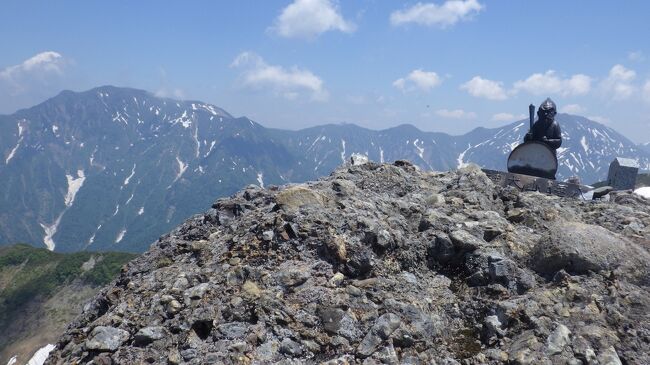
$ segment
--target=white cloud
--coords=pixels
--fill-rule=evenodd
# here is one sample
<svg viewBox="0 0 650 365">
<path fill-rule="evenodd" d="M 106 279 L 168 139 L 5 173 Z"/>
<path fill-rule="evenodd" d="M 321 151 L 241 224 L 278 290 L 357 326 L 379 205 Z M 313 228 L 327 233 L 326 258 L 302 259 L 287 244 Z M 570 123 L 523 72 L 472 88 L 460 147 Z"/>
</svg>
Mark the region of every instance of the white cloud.
<svg viewBox="0 0 650 365">
<path fill-rule="evenodd" d="M 609 124 L 611 123 L 611 119 L 601 116 L 596 115 L 592 116 L 588 116 L 587 119 L 603 124 Z"/>
<path fill-rule="evenodd" d="M 159 86 L 155 92 L 156 97 L 171 98 L 181 100 L 185 100 L 185 93 L 183 89 L 171 86 L 168 78 L 167 71 L 162 67 L 159 68 L 160 81 L 161 85 Z"/>
<path fill-rule="evenodd" d="M 477 115 L 473 112 L 468 112 L 461 109 L 450 110 L 446 109 L 440 109 L 435 112 L 438 116 L 449 119 L 475 119 Z"/>
<path fill-rule="evenodd" d="M 547 70 L 544 74 L 538 73 L 534 73 L 526 79 L 514 82 L 513 92 L 516 93 L 520 91 L 524 91 L 534 95 L 546 95 L 557 94 L 563 96 L 582 95 L 586 94 L 590 91 L 591 87 L 592 78 L 583 74 L 576 74 L 568 78 L 563 78 L 557 75 L 554 70 Z"/>
<path fill-rule="evenodd" d="M 342 32 L 349 33 L 354 32 L 356 28 L 355 24 L 344 19 L 337 4 L 329 0 L 296 0 L 281 11 L 270 30 L 281 36 L 289 38 L 296 38 L 311 39 L 325 32 L 337 30 Z"/>
<path fill-rule="evenodd" d="M 492 121 L 501 122 L 510 122 L 520 120 L 526 118 L 526 114 L 519 114 L 517 115 L 509 113 L 498 113 L 493 115 L 491 119 Z"/>
<path fill-rule="evenodd" d="M 185 98 L 185 94 L 183 90 L 179 88 L 176 88 L 170 89 L 166 87 L 162 87 L 157 90 L 156 89 L 155 96 L 165 98 L 171 98 L 179 100 L 184 100 Z"/>
<path fill-rule="evenodd" d="M 630 98 L 635 93 L 636 89 L 632 82 L 636 77 L 636 71 L 626 68 L 622 65 L 618 64 L 611 68 L 607 77 L 601 83 L 601 88 L 605 95 L 609 96 L 616 100 L 621 100 Z"/>
<path fill-rule="evenodd" d="M 585 108 L 577 104 L 570 104 L 563 106 L 560 110 L 560 112 L 571 114 L 581 114 L 585 112 L 586 110 Z"/>
<path fill-rule="evenodd" d="M 459 87 L 467 92 L 471 95 L 475 97 L 483 98 L 491 100 L 503 100 L 507 99 L 507 95 L 505 90 L 501 82 L 484 79 L 479 76 L 475 76 L 470 80 Z"/>
<path fill-rule="evenodd" d="M 628 59 L 631 61 L 637 62 L 641 62 L 645 60 L 645 56 L 642 51 L 633 51 L 628 53 Z"/>
<path fill-rule="evenodd" d="M 409 91 L 415 89 L 419 89 L 423 91 L 428 91 L 442 83 L 442 79 L 438 75 L 436 72 L 432 72 L 424 71 L 420 69 L 416 69 L 411 72 L 406 77 L 397 79 L 393 82 L 393 86 L 403 91 Z"/>
<path fill-rule="evenodd" d="M 643 96 L 644 100 L 648 103 L 650 103 L 650 79 L 647 79 L 643 87 Z"/>
<path fill-rule="evenodd" d="M 324 88 L 322 79 L 315 75 L 311 71 L 301 69 L 295 66 L 287 69 L 281 66 L 269 65 L 259 56 L 251 52 L 243 52 L 235 58 L 230 67 L 242 68 L 244 70 L 241 76 L 241 82 L 243 86 L 255 89 L 270 89 L 274 94 L 282 96 L 290 100 L 295 99 L 305 93 L 309 94 L 311 99 L 315 101 L 327 101 L 329 94 Z"/>
<path fill-rule="evenodd" d="M 441 5 L 437 5 L 433 3 L 418 3 L 406 9 L 394 11 L 390 16 L 390 21 L 392 25 L 397 26 L 409 23 L 413 23 L 426 26 L 436 26 L 443 28 L 454 25 L 458 22 L 470 19 L 485 7 L 476 0 L 448 0 Z"/>
<path fill-rule="evenodd" d="M 15 95 L 27 92 L 29 89 L 37 87 L 49 81 L 53 77 L 62 75 L 66 66 L 69 62 L 59 53 L 52 51 L 48 51 L 39 53 L 17 65 L 10 66 L 0 70 L 0 88 L 7 88 L 8 93 Z"/>
</svg>

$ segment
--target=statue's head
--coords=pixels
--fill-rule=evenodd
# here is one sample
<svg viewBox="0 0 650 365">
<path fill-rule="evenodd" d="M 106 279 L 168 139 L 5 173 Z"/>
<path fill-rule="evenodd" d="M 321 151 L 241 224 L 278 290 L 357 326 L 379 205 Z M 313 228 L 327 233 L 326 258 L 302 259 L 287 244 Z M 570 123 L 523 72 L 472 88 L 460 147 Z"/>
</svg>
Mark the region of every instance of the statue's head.
<svg viewBox="0 0 650 365">
<path fill-rule="evenodd" d="M 538 115 L 539 120 L 553 120 L 556 114 L 557 114 L 556 107 L 555 103 L 549 98 L 548 98 L 543 102 L 541 103 L 538 109 L 537 115 Z"/>
</svg>

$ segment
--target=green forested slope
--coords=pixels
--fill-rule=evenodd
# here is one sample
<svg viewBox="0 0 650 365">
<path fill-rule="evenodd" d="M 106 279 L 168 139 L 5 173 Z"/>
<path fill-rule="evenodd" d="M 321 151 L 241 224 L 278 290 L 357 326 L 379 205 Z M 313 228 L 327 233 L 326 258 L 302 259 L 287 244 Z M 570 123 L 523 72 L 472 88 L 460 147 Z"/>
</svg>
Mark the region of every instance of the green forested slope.
<svg viewBox="0 0 650 365">
<path fill-rule="evenodd" d="M 13 356 L 19 355 L 18 362 L 26 362 L 34 351 L 55 339 L 74 316 L 79 313 L 85 301 L 95 294 L 100 287 L 109 282 L 117 275 L 121 267 L 136 255 L 126 253 L 108 252 L 104 253 L 82 252 L 67 254 L 57 253 L 23 244 L 18 244 L 0 248 L 0 335 L 0 363 L 5 363 Z"/>
</svg>

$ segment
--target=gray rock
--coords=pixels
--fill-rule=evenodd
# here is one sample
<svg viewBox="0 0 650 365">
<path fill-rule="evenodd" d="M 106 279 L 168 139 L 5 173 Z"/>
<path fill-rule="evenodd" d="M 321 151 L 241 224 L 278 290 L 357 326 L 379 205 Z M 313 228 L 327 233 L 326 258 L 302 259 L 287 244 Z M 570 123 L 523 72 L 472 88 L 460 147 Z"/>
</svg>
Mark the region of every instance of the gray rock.
<svg viewBox="0 0 650 365">
<path fill-rule="evenodd" d="M 298 357 L 303 354 L 303 350 L 300 344 L 288 338 L 285 338 L 281 341 L 279 351 L 284 354 L 288 355 L 292 357 Z"/>
<path fill-rule="evenodd" d="M 473 251 L 481 247 L 484 243 L 484 241 L 474 236 L 468 232 L 464 230 L 458 230 L 452 232 L 449 236 L 457 251 Z"/>
<path fill-rule="evenodd" d="M 426 204 L 432 206 L 440 206 L 445 204 L 446 202 L 445 198 L 442 194 L 432 193 L 426 197 Z"/>
<path fill-rule="evenodd" d="M 485 338 L 492 339 L 496 337 L 501 337 L 505 335 L 505 331 L 501 328 L 502 324 L 499 320 L 498 316 L 494 315 L 486 317 L 484 324 L 485 334 Z"/>
<path fill-rule="evenodd" d="M 575 357 L 581 360 L 585 363 L 595 363 L 597 360 L 595 353 L 591 346 L 583 336 L 577 336 L 574 340 L 572 346 Z"/>
<path fill-rule="evenodd" d="M 185 292 L 185 296 L 189 297 L 191 299 L 201 299 L 205 294 L 209 288 L 209 284 L 207 283 L 202 283 L 186 290 Z"/>
<path fill-rule="evenodd" d="M 350 158 L 350 164 L 354 166 L 362 165 L 368 163 L 369 161 L 368 156 L 357 153 L 353 153 Z"/>
<path fill-rule="evenodd" d="M 175 299 L 172 299 L 166 306 L 166 310 L 167 314 L 172 316 L 179 312 L 183 307 L 181 303 Z"/>
<path fill-rule="evenodd" d="M 566 326 L 562 324 L 558 324 L 555 330 L 551 333 L 547 339 L 547 352 L 549 355 L 553 355 L 561 353 L 566 345 L 569 343 L 569 339 L 571 332 Z"/>
<path fill-rule="evenodd" d="M 102 326 L 97 326 L 92 331 L 88 340 L 86 340 L 85 345 L 86 349 L 90 350 L 105 351 L 114 351 L 118 349 L 118 347 L 128 340 L 130 336 L 129 332 L 118 328 Z"/>
<path fill-rule="evenodd" d="M 188 361 L 193 359 L 197 357 L 198 353 L 199 352 L 195 349 L 193 348 L 189 348 L 181 351 L 180 352 L 181 357 L 185 360 Z"/>
<path fill-rule="evenodd" d="M 605 270 L 613 270 L 620 267 L 631 268 L 641 268 L 647 272 L 650 261 L 650 254 L 626 239 L 598 226 L 572 222 L 555 225 L 550 233 L 545 236 L 537 245 L 532 253 L 531 262 L 534 269 L 541 274 L 552 274 L 563 269 L 569 273 L 580 274 L 585 274 L 591 271 L 597 272 Z"/>
<path fill-rule="evenodd" d="M 456 252 L 454 245 L 448 235 L 441 233 L 437 233 L 434 240 L 433 244 L 430 249 L 428 253 L 431 259 L 440 263 L 445 264 L 449 262 L 455 256 Z"/>
<path fill-rule="evenodd" d="M 496 256 L 488 257 L 488 275 L 491 283 L 498 283 L 511 290 L 520 294 L 535 286 L 535 280 L 533 276 L 526 271 L 519 268 L 515 262 L 511 260 Z"/>
<path fill-rule="evenodd" d="M 295 186 L 286 189 L 277 194 L 276 199 L 277 203 L 288 209 L 296 209 L 306 205 L 321 206 L 325 205 L 325 196 L 318 192 L 303 186 Z"/>
<path fill-rule="evenodd" d="M 154 341 L 159 340 L 165 337 L 165 332 L 164 327 L 160 326 L 151 326 L 142 328 L 135 334 L 134 339 L 137 344 L 141 345 L 145 345 Z"/>
<path fill-rule="evenodd" d="M 319 311 L 319 316 L 324 329 L 331 334 L 337 334 L 340 327 L 342 318 L 345 316 L 345 311 L 339 308 L 324 308 Z"/>
<path fill-rule="evenodd" d="M 614 347 L 610 346 L 603 351 L 598 355 L 598 363 L 602 365 L 622 365 L 622 363 Z"/>
<path fill-rule="evenodd" d="M 387 230 L 383 229 L 377 233 L 377 238 L 376 242 L 377 246 L 378 246 L 384 249 L 388 248 L 393 245 L 393 240 L 390 234 Z"/>
<path fill-rule="evenodd" d="M 357 349 L 357 355 L 363 357 L 367 357 L 373 354 L 383 342 L 388 339 L 391 334 L 398 328 L 401 322 L 400 318 L 396 315 L 392 313 L 387 313 L 378 318 L 370 330 L 359 345 Z"/>
<path fill-rule="evenodd" d="M 231 339 L 239 339 L 244 338 L 248 331 L 248 327 L 246 323 L 238 322 L 233 322 L 229 323 L 225 323 L 217 326 L 217 330 L 226 338 Z"/>
<path fill-rule="evenodd" d="M 364 360 L 363 364 L 379 364 L 394 365 L 398 365 L 400 362 L 394 347 L 392 343 L 389 343 L 373 353 L 371 357 Z"/>
<path fill-rule="evenodd" d="M 282 285 L 288 287 L 292 287 L 300 285 L 306 282 L 311 276 L 309 271 L 304 269 L 300 270 L 301 269 L 291 268 L 293 269 L 284 270 L 276 274 L 276 280 Z"/>
<path fill-rule="evenodd" d="M 532 331 L 529 330 L 522 333 L 514 338 L 508 350 L 509 358 L 513 363 L 522 365 L 529 364 L 535 364 L 539 362 L 543 356 L 545 359 L 547 355 L 543 355 L 537 352 L 542 346 Z"/>
<path fill-rule="evenodd" d="M 352 182 L 348 180 L 338 179 L 332 182 L 332 189 L 340 194 L 344 196 L 354 194 L 356 190 L 356 185 Z"/>
<path fill-rule="evenodd" d="M 279 353 L 280 343 L 276 340 L 270 340 L 263 343 L 256 348 L 253 354 L 253 361 L 261 364 L 268 363 L 272 361 L 278 357 Z"/>
<path fill-rule="evenodd" d="M 172 290 L 179 292 L 184 290 L 189 286 L 189 282 L 185 276 L 181 276 L 175 281 L 172 287 Z"/>
<path fill-rule="evenodd" d="M 265 241 L 269 241 L 273 240 L 274 236 L 274 232 L 271 230 L 267 230 L 262 233 L 262 239 Z"/>
</svg>

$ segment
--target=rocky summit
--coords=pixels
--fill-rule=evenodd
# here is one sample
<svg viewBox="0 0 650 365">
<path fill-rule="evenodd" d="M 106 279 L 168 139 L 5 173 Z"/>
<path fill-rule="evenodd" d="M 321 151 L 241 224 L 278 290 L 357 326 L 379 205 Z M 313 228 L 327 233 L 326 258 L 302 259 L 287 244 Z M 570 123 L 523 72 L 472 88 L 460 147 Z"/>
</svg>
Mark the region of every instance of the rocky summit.
<svg viewBox="0 0 650 365">
<path fill-rule="evenodd" d="M 150 250 L 124 267 L 120 276 L 86 305 L 83 313 L 70 325 L 46 363 L 57 364 L 447 364 L 650 364 L 650 200 L 628 192 L 613 193 L 607 201 L 583 201 L 495 186 L 475 165 L 446 173 L 424 172 L 404 160 L 391 164 L 367 163 L 342 167 L 317 182 L 263 189 L 252 185 L 229 198 L 219 199 L 207 213 L 196 215 L 153 244 Z"/>
</svg>

